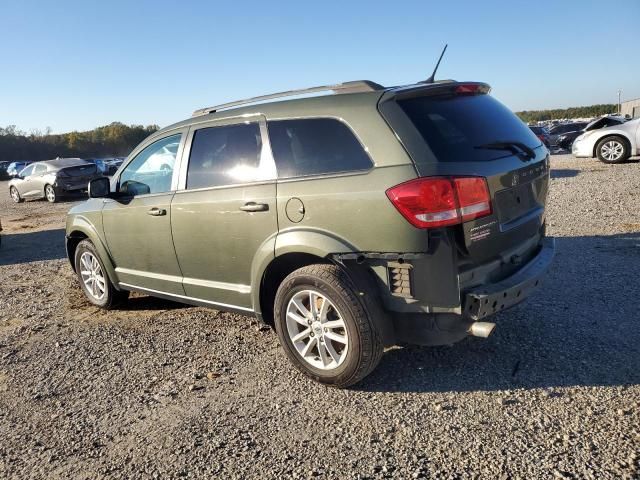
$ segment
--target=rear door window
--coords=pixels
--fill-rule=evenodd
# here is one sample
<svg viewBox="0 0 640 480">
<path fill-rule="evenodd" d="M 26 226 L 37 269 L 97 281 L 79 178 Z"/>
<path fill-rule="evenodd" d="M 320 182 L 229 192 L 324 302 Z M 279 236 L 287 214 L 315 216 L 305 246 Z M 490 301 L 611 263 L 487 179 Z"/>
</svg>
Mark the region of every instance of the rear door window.
<svg viewBox="0 0 640 480">
<path fill-rule="evenodd" d="M 465 162 L 488 161 L 512 155 L 511 151 L 480 148 L 481 146 L 497 142 L 520 142 L 531 148 L 537 148 L 542 144 L 529 127 L 506 107 L 489 95 L 475 95 L 471 96 L 461 95 L 445 95 L 409 98 L 397 101 L 439 161 L 446 162 Z"/>
<path fill-rule="evenodd" d="M 193 137 L 188 166 L 186 188 L 192 189 L 213 187 L 247 183 L 275 178 L 268 166 L 261 163 L 262 140 L 258 122 L 237 124 L 197 129 Z"/>
<path fill-rule="evenodd" d="M 275 160 L 279 178 L 286 178 L 315 175 L 340 173 L 367 170 L 374 166 L 363 147 L 350 129 L 343 123 L 337 119 L 317 118 L 274 121 L 268 122 L 269 136 Z"/>
</svg>

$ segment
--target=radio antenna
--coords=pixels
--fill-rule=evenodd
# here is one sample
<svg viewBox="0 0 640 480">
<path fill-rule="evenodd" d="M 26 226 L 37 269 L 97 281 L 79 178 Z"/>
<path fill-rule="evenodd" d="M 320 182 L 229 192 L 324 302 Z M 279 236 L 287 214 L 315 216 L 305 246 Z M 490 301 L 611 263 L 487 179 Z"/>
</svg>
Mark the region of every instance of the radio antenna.
<svg viewBox="0 0 640 480">
<path fill-rule="evenodd" d="M 431 84 L 434 83 L 435 79 L 435 75 L 442 59 L 446 50 L 449 44 L 445 44 L 445 45 L 440 56 L 431 76 L 427 79 L 419 83 Z"/>
</svg>

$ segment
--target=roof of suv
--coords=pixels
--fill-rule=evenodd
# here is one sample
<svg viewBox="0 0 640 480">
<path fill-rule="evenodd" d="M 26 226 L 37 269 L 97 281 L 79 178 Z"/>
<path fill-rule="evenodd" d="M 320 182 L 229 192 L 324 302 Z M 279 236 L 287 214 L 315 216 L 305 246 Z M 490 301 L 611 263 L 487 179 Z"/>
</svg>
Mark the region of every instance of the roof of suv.
<svg viewBox="0 0 640 480">
<path fill-rule="evenodd" d="M 386 94 L 394 94 L 441 87 L 445 85 L 458 84 L 453 80 L 442 80 L 431 83 L 417 83 L 403 86 L 385 87 L 374 82 L 366 80 L 359 80 L 333 85 L 281 92 L 227 103 L 216 106 L 203 108 L 195 111 L 192 117 L 163 128 L 154 134 L 154 137 L 167 131 L 205 121 L 262 114 L 271 119 L 313 116 L 341 117 L 341 112 L 355 108 L 376 106 L 381 97 Z M 332 92 L 335 94 L 310 96 L 323 92 Z M 306 95 L 302 98 L 287 98 L 287 97 Z"/>
</svg>

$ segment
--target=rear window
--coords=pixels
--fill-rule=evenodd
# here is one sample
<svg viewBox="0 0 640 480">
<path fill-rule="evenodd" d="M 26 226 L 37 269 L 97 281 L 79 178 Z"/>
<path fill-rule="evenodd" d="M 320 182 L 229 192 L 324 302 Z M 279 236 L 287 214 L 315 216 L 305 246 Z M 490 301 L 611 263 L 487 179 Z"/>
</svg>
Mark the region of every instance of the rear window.
<svg viewBox="0 0 640 480">
<path fill-rule="evenodd" d="M 510 151 L 504 150 L 482 149 L 477 147 L 491 143 L 510 141 L 520 142 L 532 148 L 540 147 L 541 143 L 530 128 L 506 107 L 489 95 L 475 95 L 471 96 L 433 96 L 412 98 L 397 101 L 440 162 L 465 162 L 488 161 L 512 155 Z"/>
<path fill-rule="evenodd" d="M 268 125 L 269 135 L 279 178 L 289 178 L 293 177 L 367 170 L 372 167 L 372 162 L 360 143 L 349 128 L 343 122 L 333 119 L 324 119 L 318 118 L 275 121 L 270 121 Z"/>
<path fill-rule="evenodd" d="M 67 175 L 76 177 L 92 175 L 96 174 L 97 168 L 95 164 L 88 164 L 86 165 L 82 165 L 80 166 L 63 168 L 62 170 Z"/>
</svg>

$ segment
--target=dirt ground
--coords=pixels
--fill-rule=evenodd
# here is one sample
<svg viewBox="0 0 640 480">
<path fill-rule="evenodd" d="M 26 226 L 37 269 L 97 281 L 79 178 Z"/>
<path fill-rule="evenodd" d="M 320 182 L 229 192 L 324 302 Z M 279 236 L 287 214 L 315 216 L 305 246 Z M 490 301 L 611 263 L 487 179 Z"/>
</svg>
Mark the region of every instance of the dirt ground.
<svg viewBox="0 0 640 480">
<path fill-rule="evenodd" d="M 253 319 L 136 295 L 118 311 L 102 312 L 85 301 L 64 255 L 64 218 L 73 200 L 52 205 L 40 200 L 13 205 L 7 193 L 7 182 L 0 182 L 0 217 L 4 229 L 0 249 L 0 478 L 400 478 L 640 478 L 640 312 L 637 299 L 640 287 L 640 162 L 611 165 L 564 155 L 554 155 L 547 232 L 557 240 L 556 259 L 541 290 L 528 301 L 496 317 L 497 329 L 489 339 L 469 339 L 450 347 L 389 349 L 375 372 L 359 385 L 343 391 L 314 384 L 289 366 L 273 331 L 261 329 Z"/>
</svg>

